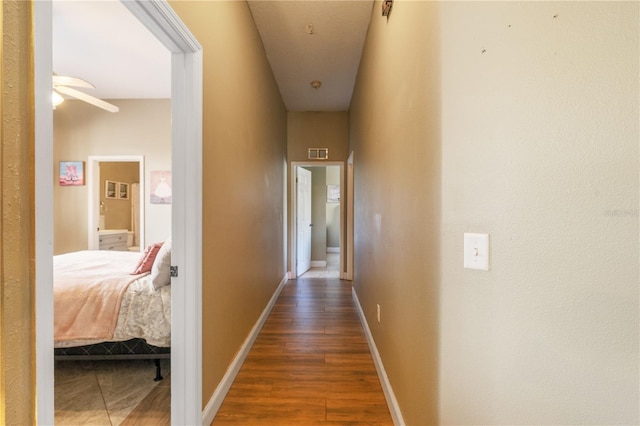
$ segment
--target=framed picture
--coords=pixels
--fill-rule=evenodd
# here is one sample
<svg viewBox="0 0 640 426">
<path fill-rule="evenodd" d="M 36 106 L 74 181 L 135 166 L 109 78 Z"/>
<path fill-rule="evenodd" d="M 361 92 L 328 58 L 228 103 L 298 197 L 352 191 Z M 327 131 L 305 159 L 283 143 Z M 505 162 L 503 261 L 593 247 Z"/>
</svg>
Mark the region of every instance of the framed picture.
<svg viewBox="0 0 640 426">
<path fill-rule="evenodd" d="M 59 164 L 59 186 L 80 186 L 84 185 L 84 162 L 80 161 L 61 161 Z"/>
<path fill-rule="evenodd" d="M 117 182 L 113 181 L 106 180 L 105 183 L 105 199 L 115 199 L 117 198 L 118 190 L 118 186 Z"/>
<path fill-rule="evenodd" d="M 340 185 L 327 185 L 327 202 L 330 203 L 339 203 L 340 201 Z"/>
<path fill-rule="evenodd" d="M 171 204 L 172 200 L 172 192 L 171 171 L 150 171 L 150 204 Z"/>
<path fill-rule="evenodd" d="M 118 199 L 125 199 L 125 200 L 129 199 L 129 183 L 124 183 L 120 182 L 119 184 L 118 182 Z"/>
</svg>

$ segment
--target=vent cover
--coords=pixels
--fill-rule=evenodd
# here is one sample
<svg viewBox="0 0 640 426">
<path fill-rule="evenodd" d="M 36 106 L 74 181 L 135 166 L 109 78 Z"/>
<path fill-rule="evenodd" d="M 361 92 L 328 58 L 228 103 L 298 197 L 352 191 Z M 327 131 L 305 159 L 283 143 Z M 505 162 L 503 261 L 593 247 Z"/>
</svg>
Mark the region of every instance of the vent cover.
<svg viewBox="0 0 640 426">
<path fill-rule="evenodd" d="M 308 159 L 317 160 L 327 160 L 328 158 L 328 148 L 309 148 L 308 151 Z"/>
</svg>

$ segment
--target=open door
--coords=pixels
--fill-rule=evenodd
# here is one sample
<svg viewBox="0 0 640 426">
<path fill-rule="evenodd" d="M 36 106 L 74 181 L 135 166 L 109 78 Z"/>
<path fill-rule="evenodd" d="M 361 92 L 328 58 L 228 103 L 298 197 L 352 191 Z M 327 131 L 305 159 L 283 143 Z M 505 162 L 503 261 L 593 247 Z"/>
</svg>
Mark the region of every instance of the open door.
<svg viewBox="0 0 640 426">
<path fill-rule="evenodd" d="M 311 211 L 311 172 L 301 167 L 296 167 L 297 196 L 297 246 L 297 254 L 296 273 L 298 277 L 310 269 L 311 261 L 311 236 L 312 232 Z"/>
</svg>

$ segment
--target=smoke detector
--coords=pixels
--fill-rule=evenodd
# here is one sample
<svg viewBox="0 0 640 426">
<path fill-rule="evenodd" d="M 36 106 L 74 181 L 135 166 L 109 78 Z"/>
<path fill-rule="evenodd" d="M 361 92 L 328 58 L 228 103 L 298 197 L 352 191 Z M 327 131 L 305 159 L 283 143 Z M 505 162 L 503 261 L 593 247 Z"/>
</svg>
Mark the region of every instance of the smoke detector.
<svg viewBox="0 0 640 426">
<path fill-rule="evenodd" d="M 311 81 L 310 84 L 314 89 L 319 89 L 321 87 L 322 83 L 321 81 L 315 80 L 313 81 Z"/>
</svg>

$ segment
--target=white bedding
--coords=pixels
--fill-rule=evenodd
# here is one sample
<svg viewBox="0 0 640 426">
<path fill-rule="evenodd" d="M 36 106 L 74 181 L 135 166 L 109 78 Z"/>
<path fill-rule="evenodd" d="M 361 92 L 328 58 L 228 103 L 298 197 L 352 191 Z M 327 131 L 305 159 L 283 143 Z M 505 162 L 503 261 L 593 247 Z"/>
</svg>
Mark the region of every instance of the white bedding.
<svg viewBox="0 0 640 426">
<path fill-rule="evenodd" d="M 148 344 L 161 347 L 170 347 L 171 337 L 171 291 L 170 286 L 161 287 L 158 291 L 153 287 L 150 275 L 145 275 L 131 283 L 124 292 L 113 337 L 110 341 L 124 341 L 134 338 L 144 338 Z M 91 340 L 78 340 L 58 341 L 54 342 L 54 347 L 71 347 L 99 343 L 104 340 L 89 339 Z M 100 252 L 107 256 L 110 252 Z"/>
</svg>

